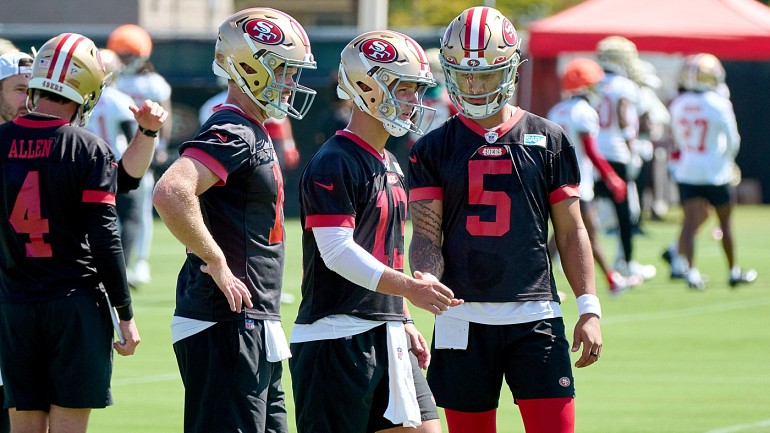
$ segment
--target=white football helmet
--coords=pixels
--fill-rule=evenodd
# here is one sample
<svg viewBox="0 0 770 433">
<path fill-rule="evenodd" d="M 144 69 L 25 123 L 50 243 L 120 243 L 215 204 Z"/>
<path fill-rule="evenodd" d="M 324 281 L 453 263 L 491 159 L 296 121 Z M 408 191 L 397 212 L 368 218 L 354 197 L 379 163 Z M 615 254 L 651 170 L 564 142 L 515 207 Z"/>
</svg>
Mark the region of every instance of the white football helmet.
<svg viewBox="0 0 770 433">
<path fill-rule="evenodd" d="M 32 77 L 28 85 L 28 97 L 27 102 L 28 108 L 31 112 L 37 103 L 39 95 L 38 89 L 56 94 L 73 101 L 79 105 L 76 117 L 73 123 L 79 126 L 85 126 L 92 111 L 102 93 L 106 74 L 104 65 L 99 52 L 93 41 L 81 35 L 73 33 L 63 33 L 49 40 L 38 50 L 34 60 L 32 71 Z"/>
<path fill-rule="evenodd" d="M 598 62 L 605 71 L 624 76 L 629 78 L 629 72 L 632 67 L 632 63 L 638 56 L 638 52 L 635 44 L 626 38 L 621 36 L 608 36 L 597 43 L 597 58 Z"/>
<path fill-rule="evenodd" d="M 221 24 L 215 49 L 215 59 L 212 66 L 215 75 L 235 81 L 247 96 L 270 117 L 280 119 L 288 115 L 296 119 L 301 119 L 308 113 L 316 94 L 315 90 L 299 85 L 301 74 L 304 69 L 316 69 L 316 63 L 311 52 L 310 42 L 304 29 L 297 21 L 287 14 L 271 8 L 249 8 L 236 13 L 228 18 Z M 296 75 L 286 74 L 288 69 L 296 69 Z M 297 94 L 304 95 L 301 101 L 295 101 Z M 280 68 L 281 75 L 276 77 L 276 70 Z"/>
<path fill-rule="evenodd" d="M 441 41 L 441 66 L 445 75 L 448 92 L 453 103 L 464 116 L 475 119 L 488 117 L 498 112 L 513 96 L 517 79 L 517 69 L 522 62 L 520 48 L 521 42 L 512 23 L 497 10 L 489 7 L 474 7 L 464 11 L 449 24 Z"/>
<path fill-rule="evenodd" d="M 429 125 L 422 125 L 426 111 L 436 111 L 422 104 L 425 89 L 436 85 L 431 72 L 426 54 L 419 44 L 409 37 L 395 31 L 383 30 L 369 32 L 355 38 L 341 51 L 341 60 L 339 68 L 337 94 L 342 99 L 350 99 L 362 110 L 381 122 L 390 135 L 398 137 L 410 132 L 422 135 Z M 397 93 L 403 85 L 415 84 L 408 91 L 410 99 L 400 99 Z"/>
<path fill-rule="evenodd" d="M 711 54 L 705 53 L 701 53 L 686 57 L 679 75 L 679 85 L 686 90 L 703 92 L 716 90 L 718 86 L 724 84 L 726 75 L 723 67 L 718 58 Z"/>
</svg>

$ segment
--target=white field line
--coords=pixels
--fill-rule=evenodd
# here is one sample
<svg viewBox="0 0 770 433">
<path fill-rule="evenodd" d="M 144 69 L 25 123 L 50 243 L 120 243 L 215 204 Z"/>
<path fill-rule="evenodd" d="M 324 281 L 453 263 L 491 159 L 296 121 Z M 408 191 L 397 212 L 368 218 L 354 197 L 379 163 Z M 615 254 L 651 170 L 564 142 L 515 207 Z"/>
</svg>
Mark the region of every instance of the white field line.
<svg viewBox="0 0 770 433">
<path fill-rule="evenodd" d="M 745 424 L 729 426 L 709 431 L 705 433 L 732 433 L 750 430 L 756 428 L 761 427 L 765 427 L 770 426 L 770 419 L 765 420 L 750 424 Z"/>
</svg>

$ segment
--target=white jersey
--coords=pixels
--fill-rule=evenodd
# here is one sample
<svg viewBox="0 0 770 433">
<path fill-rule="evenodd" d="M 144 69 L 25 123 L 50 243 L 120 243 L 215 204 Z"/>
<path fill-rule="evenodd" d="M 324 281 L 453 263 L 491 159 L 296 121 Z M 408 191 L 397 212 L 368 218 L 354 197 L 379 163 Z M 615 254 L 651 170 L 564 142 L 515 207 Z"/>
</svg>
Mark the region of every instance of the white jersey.
<svg viewBox="0 0 770 433">
<path fill-rule="evenodd" d="M 600 130 L 597 138 L 599 150 L 608 161 L 627 164 L 631 162 L 632 156 L 626 140 L 626 134 L 621 130 L 618 115 L 618 108 L 621 98 L 629 101 L 626 115 L 631 127 L 634 131 L 633 136 L 638 132 L 638 116 L 636 104 L 638 103 L 638 87 L 634 82 L 622 76 L 611 73 L 606 73 L 605 77 L 598 83 L 599 103 L 597 110 L 599 114 Z"/>
<path fill-rule="evenodd" d="M 213 113 L 216 106 L 222 104 L 226 101 L 227 93 L 227 88 L 213 96 L 209 99 L 200 107 L 199 112 L 199 121 L 202 126 Z"/>
<path fill-rule="evenodd" d="M 116 87 L 133 98 L 137 106 L 141 106 L 144 100 L 147 99 L 160 103 L 171 98 L 171 87 L 163 77 L 157 73 L 152 72 L 150 73 L 141 73 L 133 75 L 122 75 L 117 79 Z"/>
<path fill-rule="evenodd" d="M 564 130 L 575 148 L 580 172 L 580 180 L 579 190 L 581 200 L 590 201 L 594 199 L 594 181 L 595 175 L 594 166 L 587 154 L 580 136 L 586 133 L 595 137 L 599 134 L 599 116 L 595 109 L 583 97 L 574 97 L 562 101 L 553 107 L 547 114 L 547 118 L 561 126 Z"/>
<path fill-rule="evenodd" d="M 135 123 L 135 119 L 133 114 L 129 108 L 130 105 L 135 105 L 134 100 L 129 96 L 113 87 L 109 86 L 104 88 L 103 92 L 94 109 L 86 128 L 97 135 L 109 144 L 117 159 L 120 159 L 128 144 L 132 137 L 127 137 L 120 125 L 127 121 Z"/>
<path fill-rule="evenodd" d="M 680 151 L 680 159 L 675 169 L 675 179 L 680 183 L 699 185 L 725 185 L 731 181 L 733 164 L 740 145 L 740 139 L 733 107 L 730 101 L 717 93 L 711 91 L 702 93 L 694 92 L 686 92 L 674 99 L 669 108 L 672 119 L 671 126 L 674 142 Z"/>
</svg>

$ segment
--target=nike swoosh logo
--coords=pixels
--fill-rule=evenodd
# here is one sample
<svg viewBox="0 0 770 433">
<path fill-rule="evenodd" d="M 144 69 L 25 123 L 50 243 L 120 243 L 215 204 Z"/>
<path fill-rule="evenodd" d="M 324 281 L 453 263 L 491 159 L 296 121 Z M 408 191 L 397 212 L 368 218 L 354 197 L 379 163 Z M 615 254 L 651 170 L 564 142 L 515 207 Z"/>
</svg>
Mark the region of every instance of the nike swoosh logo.
<svg viewBox="0 0 770 433">
<path fill-rule="evenodd" d="M 417 157 L 415 156 L 409 156 L 408 158 L 410 162 L 415 163 L 417 163 Z"/>
<path fill-rule="evenodd" d="M 222 142 L 227 142 L 227 135 L 219 133 L 220 132 L 212 132 L 212 134 L 219 138 Z"/>
<path fill-rule="evenodd" d="M 331 191 L 334 189 L 334 185 L 333 183 L 325 184 L 315 181 L 314 183 L 324 189 Z"/>
</svg>

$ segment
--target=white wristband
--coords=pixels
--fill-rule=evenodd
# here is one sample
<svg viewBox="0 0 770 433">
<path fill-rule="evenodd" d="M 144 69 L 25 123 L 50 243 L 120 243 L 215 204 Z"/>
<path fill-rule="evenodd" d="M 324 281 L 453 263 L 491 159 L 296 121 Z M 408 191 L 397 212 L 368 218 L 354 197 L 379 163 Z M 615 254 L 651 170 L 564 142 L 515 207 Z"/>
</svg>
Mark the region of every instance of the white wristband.
<svg viewBox="0 0 770 433">
<path fill-rule="evenodd" d="M 579 315 L 590 314 L 596 314 L 600 319 L 601 315 L 601 308 L 599 299 L 596 295 L 588 294 L 584 294 L 577 298 L 577 304 Z"/>
</svg>

